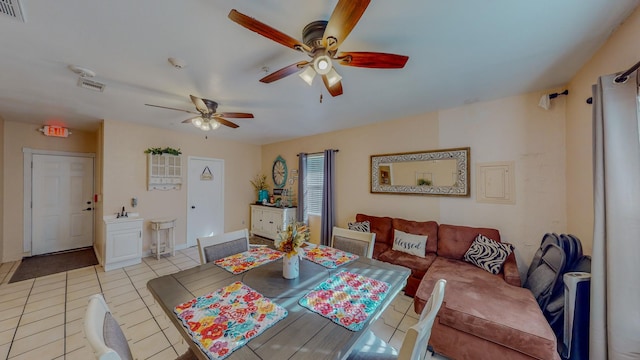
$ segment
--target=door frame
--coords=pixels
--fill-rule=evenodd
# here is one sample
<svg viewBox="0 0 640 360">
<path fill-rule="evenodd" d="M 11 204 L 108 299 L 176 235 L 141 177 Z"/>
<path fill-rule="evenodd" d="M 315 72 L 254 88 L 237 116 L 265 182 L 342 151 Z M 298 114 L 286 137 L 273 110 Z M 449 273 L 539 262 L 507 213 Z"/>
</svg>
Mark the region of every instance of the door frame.
<svg viewBox="0 0 640 360">
<path fill-rule="evenodd" d="M 221 185 L 221 192 L 220 197 L 222 204 L 222 212 L 221 216 L 223 233 L 225 228 L 225 219 L 224 215 L 225 211 L 225 179 L 224 175 L 225 167 L 225 160 L 218 158 L 211 158 L 199 156 L 188 156 L 187 163 L 187 169 L 186 173 L 187 181 L 187 191 L 185 211 L 186 211 L 186 231 L 185 238 L 186 236 L 185 246 L 187 247 L 197 245 L 197 239 L 195 244 L 189 244 L 189 240 L 188 236 L 189 232 L 189 225 L 190 203 L 189 205 L 190 196 L 189 192 L 192 190 L 189 185 L 191 178 L 190 180 L 191 167 L 190 169 L 191 160 L 199 160 L 217 162 L 221 163 L 222 167 L 221 174 L 222 178 Z"/>
<path fill-rule="evenodd" d="M 32 247 L 32 231 L 33 227 L 32 208 L 32 199 L 33 191 L 32 187 L 33 155 L 43 155 L 92 158 L 94 163 L 93 170 L 93 176 L 92 193 L 95 194 L 96 173 L 95 158 L 95 153 L 85 153 L 43 150 L 28 148 L 23 148 L 23 186 L 24 190 L 23 215 L 23 252 L 31 254 Z M 95 211 L 92 212 L 93 224 L 92 242 L 95 243 Z"/>
</svg>

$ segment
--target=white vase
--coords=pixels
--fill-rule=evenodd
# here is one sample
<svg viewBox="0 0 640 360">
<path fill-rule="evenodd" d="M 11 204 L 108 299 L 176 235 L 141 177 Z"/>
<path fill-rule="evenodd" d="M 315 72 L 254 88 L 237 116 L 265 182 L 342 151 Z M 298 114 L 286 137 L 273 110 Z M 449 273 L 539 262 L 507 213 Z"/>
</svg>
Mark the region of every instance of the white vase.
<svg viewBox="0 0 640 360">
<path fill-rule="evenodd" d="M 286 255 L 283 258 L 283 277 L 286 279 L 296 279 L 299 275 L 299 255 L 295 254 L 290 256 Z"/>
</svg>

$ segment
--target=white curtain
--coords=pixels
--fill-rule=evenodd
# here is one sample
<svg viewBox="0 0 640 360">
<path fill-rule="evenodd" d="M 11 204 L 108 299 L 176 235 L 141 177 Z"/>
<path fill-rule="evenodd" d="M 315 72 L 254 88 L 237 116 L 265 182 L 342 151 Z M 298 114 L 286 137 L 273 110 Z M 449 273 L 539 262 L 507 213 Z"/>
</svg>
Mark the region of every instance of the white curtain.
<svg viewBox="0 0 640 360">
<path fill-rule="evenodd" d="M 625 84 L 614 83 L 615 75 L 603 76 L 594 87 L 593 129 L 594 133 L 594 201 L 595 217 L 592 265 L 590 333 L 590 360 L 640 359 L 640 135 L 638 117 L 638 78 L 634 73 Z"/>
</svg>

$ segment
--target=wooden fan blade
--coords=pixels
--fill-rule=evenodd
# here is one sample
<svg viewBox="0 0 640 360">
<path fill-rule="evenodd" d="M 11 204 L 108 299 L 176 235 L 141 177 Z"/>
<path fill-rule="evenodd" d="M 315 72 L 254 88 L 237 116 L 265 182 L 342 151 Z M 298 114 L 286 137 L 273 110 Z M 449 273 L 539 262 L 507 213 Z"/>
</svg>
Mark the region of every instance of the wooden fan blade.
<svg viewBox="0 0 640 360">
<path fill-rule="evenodd" d="M 210 110 L 202 99 L 193 95 L 190 95 L 191 100 L 194 104 L 199 112 L 203 114 L 206 114 L 210 112 Z"/>
<path fill-rule="evenodd" d="M 323 43 L 328 50 L 334 50 L 338 48 L 341 43 L 345 40 L 357 23 L 363 14 L 370 2 L 370 0 L 339 0 L 327 24 L 323 37 Z"/>
<path fill-rule="evenodd" d="M 254 115 L 250 113 L 243 113 L 229 112 L 226 112 L 222 113 L 217 113 L 213 115 L 217 117 L 236 118 L 254 118 Z"/>
<path fill-rule="evenodd" d="M 335 58 L 338 59 L 341 65 L 368 68 L 379 68 L 383 69 L 390 68 L 403 68 L 408 60 L 408 56 L 394 54 L 373 52 L 345 52 L 340 54 Z"/>
<path fill-rule="evenodd" d="M 333 85 L 334 86 L 329 86 L 328 79 L 326 75 L 323 75 L 322 78 L 326 88 L 333 97 L 338 96 L 343 94 L 343 89 L 340 81 Z"/>
<path fill-rule="evenodd" d="M 168 107 L 156 105 L 148 104 L 144 104 L 147 106 L 160 108 L 172 110 L 184 112 L 193 114 L 197 114 L 199 113 L 195 112 L 187 110 L 180 109 Z"/>
<path fill-rule="evenodd" d="M 299 51 L 311 52 L 312 49 L 308 46 L 293 38 L 255 19 L 241 13 L 234 9 L 232 9 L 228 16 L 231 20 L 246 28 L 287 47 Z"/>
<path fill-rule="evenodd" d="M 290 65 L 277 71 L 270 74 L 259 80 L 261 82 L 266 83 L 270 83 L 278 80 L 295 73 L 310 63 L 307 61 L 301 61 Z"/>
<path fill-rule="evenodd" d="M 215 117 L 212 118 L 214 119 L 220 123 L 222 125 L 224 125 L 233 128 L 237 128 L 240 126 L 230 121 L 220 117 Z"/>
</svg>

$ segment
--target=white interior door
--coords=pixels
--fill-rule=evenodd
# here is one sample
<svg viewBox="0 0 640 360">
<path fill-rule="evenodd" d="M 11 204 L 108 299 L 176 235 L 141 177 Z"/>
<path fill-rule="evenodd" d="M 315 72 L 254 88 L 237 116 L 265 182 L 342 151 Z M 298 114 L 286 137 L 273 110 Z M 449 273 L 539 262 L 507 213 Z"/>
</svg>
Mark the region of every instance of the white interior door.
<svg viewBox="0 0 640 360">
<path fill-rule="evenodd" d="M 187 246 L 193 246 L 197 245 L 197 237 L 216 235 L 224 232 L 224 160 L 214 159 L 189 157 L 188 169 L 187 232 Z"/>
<path fill-rule="evenodd" d="M 36 255 L 84 247 L 93 246 L 93 204 L 92 200 L 94 167 L 93 158 L 85 157 L 54 155 L 40 155 L 34 154 L 32 158 L 32 255 Z"/>
</svg>

